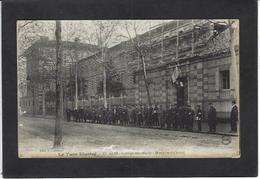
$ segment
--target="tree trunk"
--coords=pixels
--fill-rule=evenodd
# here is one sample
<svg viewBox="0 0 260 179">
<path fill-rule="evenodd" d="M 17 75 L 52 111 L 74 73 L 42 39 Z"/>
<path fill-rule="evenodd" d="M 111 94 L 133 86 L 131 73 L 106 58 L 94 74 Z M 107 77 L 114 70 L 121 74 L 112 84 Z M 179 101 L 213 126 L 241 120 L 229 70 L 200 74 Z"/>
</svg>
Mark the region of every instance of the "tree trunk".
<svg viewBox="0 0 260 179">
<path fill-rule="evenodd" d="M 105 62 L 104 55 L 104 51 L 103 47 L 101 47 L 101 51 L 102 55 L 101 53 L 102 57 L 103 69 L 103 78 L 104 76 L 103 83 L 103 88 L 104 102 L 104 108 L 107 108 L 107 97 L 106 82 L 106 71 Z"/>
<path fill-rule="evenodd" d="M 75 109 L 78 109 L 78 71 L 77 56 L 77 52 L 75 49 Z"/>
<path fill-rule="evenodd" d="M 149 86 L 147 79 L 147 75 L 146 71 L 145 60 L 143 55 L 141 55 L 142 64 L 143 68 L 143 73 L 145 85 L 147 93 L 147 97 L 149 106 L 152 106 L 151 101 L 150 95 Z"/>
<path fill-rule="evenodd" d="M 61 48 L 61 23 L 60 21 L 56 21 L 56 30 L 55 34 L 56 38 L 56 114 L 55 127 L 54 144 L 54 148 L 60 147 L 62 142 L 62 128 L 63 110 L 63 95 L 62 76 L 62 67 Z"/>
<path fill-rule="evenodd" d="M 43 112 L 43 116 L 47 115 L 46 114 L 46 109 L 45 96 L 45 88 L 43 87 L 42 101 Z"/>
<path fill-rule="evenodd" d="M 233 23 L 229 19 L 229 25 L 230 25 L 229 29 L 230 35 L 230 45 L 231 59 L 230 76 L 230 86 L 233 91 L 233 95 L 232 93 L 233 98 L 237 101 L 237 104 L 239 104 L 238 99 L 239 101 L 239 69 L 237 61 L 237 59 L 235 51 L 235 43 L 234 45 L 235 36 L 234 32 L 235 30 L 232 26 Z"/>
<path fill-rule="evenodd" d="M 33 117 L 35 117 L 35 86 L 36 86 L 34 82 L 33 81 L 33 85 L 32 92 L 33 92 L 32 97 L 33 95 L 32 104 L 32 109 Z"/>
<path fill-rule="evenodd" d="M 176 59 L 178 62 L 179 54 L 179 28 L 178 30 L 179 26 L 179 20 L 177 20 L 177 31 L 176 44 Z"/>
</svg>

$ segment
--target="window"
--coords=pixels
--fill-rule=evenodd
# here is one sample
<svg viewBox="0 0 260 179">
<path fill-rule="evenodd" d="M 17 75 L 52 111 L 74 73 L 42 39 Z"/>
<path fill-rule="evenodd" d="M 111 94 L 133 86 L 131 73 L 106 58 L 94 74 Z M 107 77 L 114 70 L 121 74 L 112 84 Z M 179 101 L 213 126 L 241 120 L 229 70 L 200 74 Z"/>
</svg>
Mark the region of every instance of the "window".
<svg viewBox="0 0 260 179">
<path fill-rule="evenodd" d="M 220 71 L 220 72 L 221 82 L 220 80 L 221 84 L 221 89 L 230 89 L 230 81 L 229 70 L 224 70 L 226 71 Z"/>
</svg>

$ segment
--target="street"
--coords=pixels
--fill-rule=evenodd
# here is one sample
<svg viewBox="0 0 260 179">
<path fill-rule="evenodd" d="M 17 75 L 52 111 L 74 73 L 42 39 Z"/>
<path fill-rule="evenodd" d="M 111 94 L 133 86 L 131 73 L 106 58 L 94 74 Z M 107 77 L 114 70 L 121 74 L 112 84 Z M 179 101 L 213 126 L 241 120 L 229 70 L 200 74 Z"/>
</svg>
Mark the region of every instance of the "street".
<svg viewBox="0 0 260 179">
<path fill-rule="evenodd" d="M 19 117 L 18 122 L 18 129 L 19 157 L 26 158 L 34 157 L 45 158 L 55 157 L 66 158 L 113 157 L 132 157 L 173 158 L 177 158 L 226 157 L 239 157 L 239 136 L 233 136 L 202 133 L 198 133 L 151 129 L 107 125 L 86 123 L 81 123 L 63 122 L 63 144 L 61 148 L 57 149 L 53 149 L 54 131 L 54 126 L 55 120 L 43 118 Z"/>
</svg>

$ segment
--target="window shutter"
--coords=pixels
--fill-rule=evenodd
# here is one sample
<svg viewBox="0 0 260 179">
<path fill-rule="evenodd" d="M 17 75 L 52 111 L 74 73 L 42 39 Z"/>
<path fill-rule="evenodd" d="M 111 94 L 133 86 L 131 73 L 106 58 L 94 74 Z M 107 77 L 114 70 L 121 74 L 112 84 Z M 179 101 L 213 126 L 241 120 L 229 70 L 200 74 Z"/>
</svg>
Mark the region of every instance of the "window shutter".
<svg viewBox="0 0 260 179">
<path fill-rule="evenodd" d="M 219 74 L 219 70 L 217 67 L 215 74 L 215 86 L 217 91 L 218 91 L 220 87 L 219 88 L 220 83 Z"/>
</svg>

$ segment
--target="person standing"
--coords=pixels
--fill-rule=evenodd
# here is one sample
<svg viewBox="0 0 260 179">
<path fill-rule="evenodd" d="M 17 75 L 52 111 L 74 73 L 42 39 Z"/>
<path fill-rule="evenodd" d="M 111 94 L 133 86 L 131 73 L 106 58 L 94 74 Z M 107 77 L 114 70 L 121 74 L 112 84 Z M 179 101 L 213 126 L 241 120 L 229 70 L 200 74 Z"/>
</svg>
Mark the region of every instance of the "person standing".
<svg viewBox="0 0 260 179">
<path fill-rule="evenodd" d="M 94 118 L 93 115 L 94 111 L 93 108 L 89 108 L 89 110 L 88 117 L 90 122 L 93 123 L 94 122 Z"/>
<path fill-rule="evenodd" d="M 185 130 L 186 126 L 187 116 L 187 111 L 185 107 L 186 106 L 181 106 L 180 109 L 180 121 L 181 129 L 184 130 Z"/>
<path fill-rule="evenodd" d="M 119 114 L 120 110 L 119 112 L 119 107 L 120 106 L 116 105 L 115 110 L 114 117 L 115 115 L 115 124 L 118 125 L 120 124 L 120 118 Z"/>
<path fill-rule="evenodd" d="M 88 113 L 87 108 L 84 108 L 83 111 L 83 122 L 85 122 L 86 123 L 88 119 Z"/>
<path fill-rule="evenodd" d="M 133 126 L 137 126 L 137 118 L 138 106 L 136 105 L 134 109 L 133 107 L 133 110 L 131 112 L 131 118 L 132 124 Z"/>
<path fill-rule="evenodd" d="M 238 108 L 236 104 L 236 101 L 232 101 L 232 106 L 230 118 L 231 128 L 231 132 L 237 132 L 237 128 L 238 114 Z"/>
<path fill-rule="evenodd" d="M 123 108 L 121 105 L 119 108 L 119 124 L 122 125 L 123 125 Z"/>
<path fill-rule="evenodd" d="M 151 127 L 153 127 L 153 113 L 154 107 L 149 105 L 148 105 L 146 117 L 146 123 L 145 121 L 146 125 L 146 126 Z"/>
<path fill-rule="evenodd" d="M 174 122 L 175 118 L 174 107 L 172 104 L 170 107 L 169 116 L 170 114 L 169 125 L 171 129 L 174 129 Z"/>
<path fill-rule="evenodd" d="M 97 105 L 94 109 L 94 119 L 95 123 L 98 123 L 98 114 L 99 110 Z"/>
<path fill-rule="evenodd" d="M 176 110 L 175 116 L 176 118 L 176 129 L 181 129 L 182 127 L 182 123 L 181 112 L 181 108 L 179 105 Z"/>
<path fill-rule="evenodd" d="M 142 125 L 143 121 L 143 108 L 141 104 L 140 107 L 137 112 L 137 126 L 141 127 L 140 126 Z"/>
<path fill-rule="evenodd" d="M 71 110 L 69 109 L 66 110 L 67 117 L 67 121 L 70 122 L 71 118 L 70 120 L 71 116 Z"/>
<path fill-rule="evenodd" d="M 176 116 L 177 112 L 178 108 L 177 110 L 177 104 L 174 104 L 174 106 L 172 112 L 172 123 L 171 121 L 173 129 L 177 129 L 177 114 Z"/>
<path fill-rule="evenodd" d="M 156 103 L 155 105 L 152 112 L 152 122 L 154 126 L 158 127 L 159 126 L 158 113 L 159 108 L 158 107 Z"/>
<path fill-rule="evenodd" d="M 75 115 L 74 119 L 75 117 L 75 122 L 79 122 L 79 114 L 77 109 L 74 109 L 74 117 Z"/>
<path fill-rule="evenodd" d="M 149 123 L 150 115 L 149 116 L 150 106 L 146 107 L 148 106 L 144 105 L 143 112 L 142 117 L 143 115 L 142 125 L 143 127 L 147 127 Z"/>
<path fill-rule="evenodd" d="M 169 107 L 167 105 L 166 114 L 166 121 L 167 129 L 170 129 L 171 127 L 171 121 L 172 115 L 171 111 L 172 113 L 172 108 L 171 103 Z"/>
<path fill-rule="evenodd" d="M 100 107 L 98 113 L 98 123 L 101 124 L 103 120 L 103 109 L 104 108 Z"/>
<path fill-rule="evenodd" d="M 208 120 L 209 130 L 210 128 L 209 132 L 216 132 L 216 110 L 213 105 L 212 103 L 208 104 L 210 105 L 208 113 Z"/>
<path fill-rule="evenodd" d="M 188 114 L 186 121 L 187 119 L 187 123 L 186 126 L 187 124 L 187 129 L 188 131 L 192 131 L 193 129 L 193 125 L 194 115 L 194 111 L 191 107 L 190 104 L 187 109 L 187 116 Z"/>
<path fill-rule="evenodd" d="M 198 107 L 197 111 L 196 118 L 198 129 L 199 133 L 201 130 L 201 126 L 202 114 L 202 110 L 200 109 L 200 105 L 196 106 Z"/>
<path fill-rule="evenodd" d="M 111 120 L 113 125 L 116 124 L 116 109 L 114 105 L 111 110 L 112 110 L 112 119 Z"/>
<path fill-rule="evenodd" d="M 162 105 L 159 105 L 158 112 L 158 124 L 160 128 L 163 128 L 164 119 Z"/>
<path fill-rule="evenodd" d="M 128 112 L 126 106 L 123 106 L 122 109 L 122 125 L 127 126 L 128 124 Z"/>
<path fill-rule="evenodd" d="M 108 112 L 108 119 L 109 125 L 112 125 L 113 123 L 113 109 L 109 109 Z"/>
</svg>

